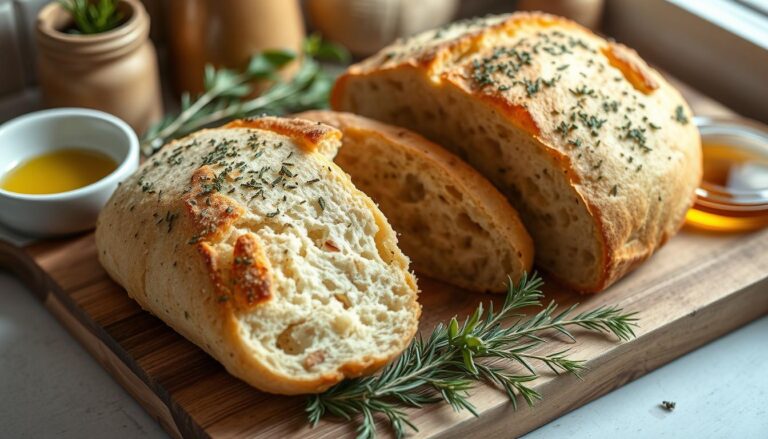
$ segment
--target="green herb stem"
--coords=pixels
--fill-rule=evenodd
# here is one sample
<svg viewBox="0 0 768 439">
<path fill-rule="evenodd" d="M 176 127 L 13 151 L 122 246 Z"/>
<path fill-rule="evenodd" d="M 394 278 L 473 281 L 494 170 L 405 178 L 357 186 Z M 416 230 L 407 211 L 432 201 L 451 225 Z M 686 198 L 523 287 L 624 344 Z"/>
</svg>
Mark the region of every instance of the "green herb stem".
<svg viewBox="0 0 768 439">
<path fill-rule="evenodd" d="M 398 438 L 404 436 L 407 428 L 417 431 L 403 409 L 442 402 L 449 403 L 456 411 L 466 410 L 477 416 L 477 412 L 469 399 L 469 392 L 476 382 L 486 382 L 502 389 L 515 407 L 520 396 L 530 405 L 543 397 L 527 384 L 540 376 L 532 361 L 541 362 L 554 373 L 572 373 L 578 376 L 586 367 L 584 361 L 569 359 L 567 349 L 549 354 L 540 354 L 533 351 L 547 343 L 546 332 L 554 330 L 575 342 L 574 336 L 567 328 L 578 327 L 594 332 L 611 333 L 623 341 L 634 337 L 635 315 L 613 307 L 602 307 L 570 317 L 577 305 L 556 314 L 556 304 L 551 303 L 536 314 L 527 318 L 519 311 L 523 308 L 541 305 L 541 278 L 535 276 L 523 278 L 517 286 L 511 280 L 505 300 L 498 312 L 494 311 L 492 302 L 486 312 L 481 304 L 461 325 L 455 317 L 447 325 L 438 324 L 427 340 L 418 335 L 400 356 L 377 375 L 345 381 L 318 395 L 310 396 L 307 409 L 310 424 L 315 425 L 327 414 L 351 421 L 356 417 L 362 418 L 357 430 L 358 438 L 373 438 L 376 434 L 376 414 L 384 415 Z M 514 363 L 522 367 L 526 373 L 515 373 L 509 369 Z"/>
<path fill-rule="evenodd" d="M 306 40 L 304 53 L 298 59 L 300 66 L 291 79 L 284 81 L 279 76 L 280 70 L 298 57 L 288 50 L 275 50 L 256 53 L 244 70 L 238 72 L 228 69 L 216 69 L 207 65 L 205 75 L 205 91 L 192 102 L 188 95 L 183 95 L 180 114 L 169 117 L 150 128 L 142 140 L 141 147 L 145 155 L 151 155 L 168 141 L 213 124 L 220 124 L 237 117 L 245 117 L 266 112 L 279 114 L 291 111 L 326 107 L 328 94 L 332 81 L 322 70 L 313 57 L 324 55 L 344 62 L 348 56 L 344 50 L 336 46 L 325 43 L 316 36 L 311 36 Z M 250 83 L 255 80 L 268 80 L 272 85 L 262 94 L 256 98 L 244 99 L 252 91 Z"/>
<path fill-rule="evenodd" d="M 71 33 L 90 34 L 104 33 L 111 30 L 121 25 L 123 21 L 124 16 L 118 7 L 118 0 L 58 0 L 62 7 L 70 13 L 74 22 L 75 27 L 67 31 Z"/>
<path fill-rule="evenodd" d="M 202 94 L 195 103 L 187 109 L 181 112 L 177 118 L 173 122 L 162 129 L 151 138 L 147 138 L 142 141 L 142 150 L 149 156 L 153 149 L 157 149 L 163 145 L 169 137 L 175 133 L 198 112 L 215 98 L 214 90 Z"/>
<path fill-rule="evenodd" d="M 187 127 L 192 131 L 218 121 L 229 119 L 241 115 L 246 116 L 265 108 L 291 96 L 301 93 L 302 89 L 313 78 L 301 78 L 290 83 L 280 84 L 269 90 L 257 98 L 250 100 L 240 105 L 233 105 L 216 111 L 206 116 L 197 119 L 193 124 Z M 310 61 L 305 61 L 304 66 L 311 66 L 316 71 L 316 64 Z"/>
</svg>

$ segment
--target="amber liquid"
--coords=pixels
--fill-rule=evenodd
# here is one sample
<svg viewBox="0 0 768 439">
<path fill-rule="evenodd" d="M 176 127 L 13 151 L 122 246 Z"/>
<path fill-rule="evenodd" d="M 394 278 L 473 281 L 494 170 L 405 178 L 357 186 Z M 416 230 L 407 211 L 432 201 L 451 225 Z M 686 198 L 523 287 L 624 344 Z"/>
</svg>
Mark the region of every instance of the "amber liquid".
<svg viewBox="0 0 768 439">
<path fill-rule="evenodd" d="M 748 209 L 738 205 L 740 199 L 760 190 L 768 190 L 768 154 L 762 155 L 755 152 L 730 147 L 726 145 L 704 143 L 702 147 L 703 155 L 703 177 L 702 188 L 733 200 L 721 203 L 712 203 L 704 199 L 698 199 L 692 209 L 686 215 L 687 224 L 702 229 L 721 231 L 744 231 L 753 230 L 768 226 L 768 201 L 762 205 L 752 205 Z"/>
<path fill-rule="evenodd" d="M 78 148 L 68 148 L 54 151 L 37 156 L 25 161 L 11 169 L 0 181 L 0 188 L 7 191 L 25 194 L 51 194 L 65 192 L 80 188 L 96 182 L 114 171 L 118 165 L 111 158 L 99 152 Z"/>
</svg>

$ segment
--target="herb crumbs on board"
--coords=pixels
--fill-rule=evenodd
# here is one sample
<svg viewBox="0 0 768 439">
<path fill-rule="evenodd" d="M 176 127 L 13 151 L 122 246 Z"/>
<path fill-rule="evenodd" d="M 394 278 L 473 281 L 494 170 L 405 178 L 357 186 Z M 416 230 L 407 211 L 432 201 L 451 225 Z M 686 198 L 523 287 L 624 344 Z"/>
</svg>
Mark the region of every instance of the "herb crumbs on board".
<svg viewBox="0 0 768 439">
<path fill-rule="evenodd" d="M 676 407 L 676 402 L 672 401 L 663 401 L 660 405 L 662 408 L 670 412 L 674 411 Z"/>
</svg>

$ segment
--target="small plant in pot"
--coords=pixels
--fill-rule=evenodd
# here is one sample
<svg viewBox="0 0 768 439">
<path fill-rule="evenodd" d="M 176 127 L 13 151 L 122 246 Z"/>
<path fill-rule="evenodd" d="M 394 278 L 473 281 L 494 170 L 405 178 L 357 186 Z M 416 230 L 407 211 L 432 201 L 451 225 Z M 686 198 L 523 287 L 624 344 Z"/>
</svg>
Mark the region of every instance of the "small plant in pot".
<svg viewBox="0 0 768 439">
<path fill-rule="evenodd" d="M 36 39 L 38 51 L 38 73 L 44 105 L 48 107 L 84 107 L 97 109 L 111 113 L 125 120 L 138 132 L 142 133 L 154 122 L 161 118 L 163 110 L 156 52 L 149 38 L 150 19 L 140 0 L 60 0 L 47 5 L 37 14 Z"/>
<path fill-rule="evenodd" d="M 125 16 L 118 6 L 118 0 L 100 0 L 96 1 L 84 0 L 59 0 L 60 4 L 70 13 L 74 21 L 71 27 L 64 30 L 68 34 L 95 34 L 107 32 L 119 26 L 124 22 Z"/>
</svg>

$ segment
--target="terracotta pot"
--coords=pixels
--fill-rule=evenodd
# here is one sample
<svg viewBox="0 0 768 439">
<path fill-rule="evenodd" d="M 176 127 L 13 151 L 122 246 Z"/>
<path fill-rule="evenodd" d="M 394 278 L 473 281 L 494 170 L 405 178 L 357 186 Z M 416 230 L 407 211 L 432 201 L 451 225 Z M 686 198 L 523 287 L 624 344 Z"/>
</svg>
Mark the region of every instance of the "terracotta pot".
<svg viewBox="0 0 768 439">
<path fill-rule="evenodd" d="M 168 10 L 168 38 L 174 87 L 177 92 L 186 91 L 196 94 L 202 91 L 204 66 L 209 63 L 218 67 L 243 68 L 255 52 L 266 49 L 289 49 L 298 53 L 301 49 L 305 34 L 299 0 L 171 0 Z M 292 74 L 296 67 L 295 62 L 293 68 L 284 69 L 285 76 Z"/>
<path fill-rule="evenodd" d="M 163 113 L 158 69 L 155 48 L 148 38 L 150 25 L 146 10 L 138 0 L 121 0 L 119 7 L 123 10 L 126 20 L 120 27 L 104 33 L 87 35 L 68 34 L 62 31 L 72 25 L 71 15 L 57 2 L 49 4 L 38 13 L 36 36 L 38 51 L 38 71 L 44 104 L 48 107 L 83 107 L 101 110 L 115 115 L 124 120 L 139 133 L 143 133 L 150 124 L 160 119 Z"/>
</svg>

